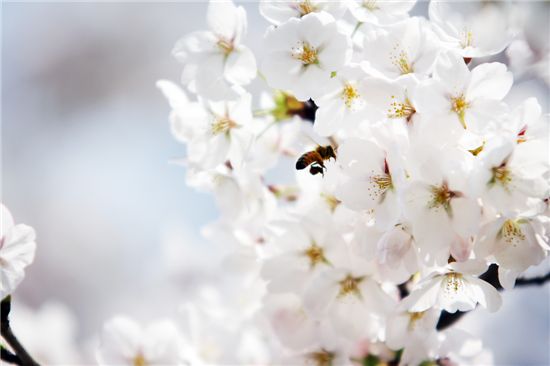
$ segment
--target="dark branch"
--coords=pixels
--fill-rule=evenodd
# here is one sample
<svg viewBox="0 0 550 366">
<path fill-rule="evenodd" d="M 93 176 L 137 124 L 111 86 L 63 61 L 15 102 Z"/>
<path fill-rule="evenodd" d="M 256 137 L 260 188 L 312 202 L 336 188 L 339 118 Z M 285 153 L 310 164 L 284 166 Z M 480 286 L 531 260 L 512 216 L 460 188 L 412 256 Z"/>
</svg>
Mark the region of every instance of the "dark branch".
<svg viewBox="0 0 550 366">
<path fill-rule="evenodd" d="M 22 365 L 22 363 L 18 356 L 17 356 L 12 353 L 7 349 L 2 346 L 0 346 L 0 359 L 8 363 L 10 363 L 18 365 Z"/>
<path fill-rule="evenodd" d="M 436 326 L 437 330 L 442 330 L 447 328 L 459 320 L 467 312 L 461 312 L 449 313 L 445 311 L 442 311 L 438 322 Z M 491 264 L 488 270 L 479 277 L 481 279 L 489 283 L 499 291 L 503 290 L 498 278 L 498 265 L 494 264 Z M 516 280 L 515 287 L 519 287 L 535 285 L 542 285 L 545 283 L 550 281 L 550 272 L 545 275 L 540 277 L 528 278 L 520 278 Z"/>
<path fill-rule="evenodd" d="M 516 280 L 516 282 L 515 286 L 518 287 L 523 286 L 538 285 L 542 285 L 547 282 L 550 281 L 550 272 L 546 274 L 546 275 L 538 277 L 528 278 L 520 278 Z"/>
<path fill-rule="evenodd" d="M 8 296 L 2 300 L 0 304 L 0 318 L 1 322 L 0 329 L 0 334 L 10 346 L 14 352 L 16 357 L 18 358 L 20 362 L 19 364 L 23 366 L 40 366 L 28 353 L 13 333 L 9 321 L 9 315 L 11 308 L 11 298 L 12 297 Z"/>
</svg>

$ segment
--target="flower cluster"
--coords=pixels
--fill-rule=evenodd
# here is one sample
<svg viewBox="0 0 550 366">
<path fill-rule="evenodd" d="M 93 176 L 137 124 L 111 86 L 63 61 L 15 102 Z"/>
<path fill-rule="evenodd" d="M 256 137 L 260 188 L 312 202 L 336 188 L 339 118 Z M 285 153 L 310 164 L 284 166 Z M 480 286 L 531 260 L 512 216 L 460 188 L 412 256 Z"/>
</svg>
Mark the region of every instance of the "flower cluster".
<svg viewBox="0 0 550 366">
<path fill-rule="evenodd" d="M 229 256 L 246 297 L 246 310 L 223 309 L 231 323 L 226 329 L 214 330 L 208 341 L 216 352 L 189 351 L 172 362 L 251 363 L 334 365 L 373 362 L 398 362 L 408 366 L 445 359 L 458 363 L 491 362 L 474 336 L 453 328 L 439 331 L 436 326 L 442 309 L 450 313 L 473 310 L 478 304 L 492 313 L 500 308 L 502 299 L 494 285 L 478 277 L 496 263 L 500 284 L 508 290 L 529 267 L 540 264 L 548 255 L 549 214 L 548 121 L 535 97 L 516 105 L 505 102 L 514 78 L 503 62 L 481 62 L 503 51 L 517 37 L 518 29 L 510 19 L 514 9 L 506 3 L 431 1 L 428 18 L 408 16 L 415 1 L 262 0 L 258 10 L 270 24 L 263 43 L 268 53 L 259 61 L 244 43 L 247 27 L 245 10 L 229 1 L 210 1 L 207 13 L 208 30 L 191 33 L 176 44 L 173 55 L 184 64 L 183 89 L 166 80 L 157 83 L 172 107 L 170 118 L 173 135 L 187 147 L 187 184 L 214 195 L 222 216 L 205 230 L 210 239 L 225 242 L 235 254 Z M 167 359 L 143 349 L 125 357 L 140 366 Z M 255 98 L 245 88 L 257 76 L 267 92 Z M 134 338 L 140 331 L 118 319 L 107 328 L 126 327 Z M 171 354 L 173 339 L 166 344 L 166 355 Z M 147 348 L 156 341 L 141 341 Z M 208 326 L 207 316 L 199 323 Z M 243 347 L 250 352 L 235 352 Z"/>
</svg>

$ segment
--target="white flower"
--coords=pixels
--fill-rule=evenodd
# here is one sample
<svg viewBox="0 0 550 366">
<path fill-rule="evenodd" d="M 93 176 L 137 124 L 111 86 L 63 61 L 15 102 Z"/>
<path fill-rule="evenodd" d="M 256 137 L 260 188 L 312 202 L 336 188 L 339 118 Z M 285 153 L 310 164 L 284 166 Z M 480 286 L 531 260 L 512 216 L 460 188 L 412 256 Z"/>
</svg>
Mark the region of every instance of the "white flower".
<svg viewBox="0 0 550 366">
<path fill-rule="evenodd" d="M 230 102 L 209 102 L 204 104 L 204 113 L 196 113 L 185 117 L 189 124 L 195 126 L 189 128 L 196 128 L 195 134 L 188 144 L 189 161 L 204 168 L 213 168 L 220 164 L 224 163 L 228 160 L 236 167 L 242 164 L 244 157 L 252 142 L 253 136 L 249 128 L 252 122 L 251 101 L 251 94 L 244 94 L 238 100 Z"/>
<path fill-rule="evenodd" d="M 513 39 L 514 33 L 509 24 L 508 4 L 504 2 L 453 2 L 436 0 L 430 2 L 429 11 L 429 17 L 444 44 L 465 58 L 481 57 L 495 54 L 501 52 Z"/>
<path fill-rule="evenodd" d="M 396 24 L 378 29 L 371 33 L 366 35 L 364 43 L 364 57 L 369 63 L 372 68 L 383 75 L 389 78 L 394 79 L 406 74 L 413 74 L 419 77 L 424 78 L 428 76 L 439 52 L 439 44 L 426 21 L 421 18 L 415 17 Z"/>
<path fill-rule="evenodd" d="M 445 149 L 445 155 L 438 149 L 433 149 L 423 146 L 415 150 L 411 150 L 410 154 L 414 158 L 418 168 L 411 164 L 408 169 L 411 176 L 411 182 L 404 192 L 403 200 L 405 216 L 412 223 L 412 232 L 420 251 L 421 257 L 427 264 L 434 263 L 441 265 L 445 264 L 451 252 L 452 245 L 456 241 L 460 242 L 475 234 L 478 228 L 481 214 L 481 208 L 475 197 L 471 193 L 467 176 L 469 171 L 468 160 L 472 154 L 449 148 Z"/>
<path fill-rule="evenodd" d="M 14 291 L 23 279 L 25 275 L 25 268 L 33 262 L 36 248 L 35 238 L 36 238 L 34 229 L 24 224 L 19 224 L 15 225 L 12 215 L 4 205 L 0 203 L 1 222 L 0 245 L 0 298 L 3 299 Z"/>
<path fill-rule="evenodd" d="M 542 224 L 536 216 L 503 216 L 485 225 L 481 228 L 475 248 L 476 254 L 482 258 L 493 256 L 499 266 L 499 281 L 505 289 L 511 289 L 514 285 L 516 278 L 531 266 L 541 263 L 546 257 L 547 253 L 550 248 L 544 241 L 545 230 Z"/>
<path fill-rule="evenodd" d="M 472 174 L 472 186 L 478 189 L 479 195 L 488 203 L 505 212 L 518 212 L 529 208 L 533 200 L 542 200 L 548 193 L 549 183 L 546 177 L 549 171 L 549 166 L 546 155 L 547 146 L 543 144 L 518 143 L 508 138 L 494 138 L 488 142 L 485 148 L 479 154 L 480 163 L 478 165 L 478 170 Z"/>
<path fill-rule="evenodd" d="M 419 265 L 417 257 L 417 250 L 410 229 L 405 224 L 397 224 L 393 227 L 382 232 L 371 226 L 360 223 L 355 233 L 354 240 L 358 247 L 358 252 L 364 255 L 365 259 L 376 263 L 377 280 L 382 281 L 388 281 L 396 283 L 404 283 L 415 273 L 419 270 Z"/>
<path fill-rule="evenodd" d="M 461 57 L 454 53 L 443 53 L 439 58 L 435 66 L 433 79 L 423 82 L 416 91 L 416 105 L 418 112 L 425 116 L 423 123 L 425 131 L 434 137 L 436 142 L 441 141 L 457 140 L 462 134 L 467 129 L 476 133 L 481 133 L 494 125 L 490 123 L 499 119 L 506 111 L 506 106 L 500 102 L 506 95 L 512 86 L 513 80 L 512 74 L 508 72 L 505 65 L 497 62 L 481 64 L 470 71 Z"/>
<path fill-rule="evenodd" d="M 288 20 L 292 18 L 299 18 L 311 13 L 324 11 L 329 13 L 336 18 L 340 17 L 346 9 L 345 6 L 345 1 L 339 0 L 261 0 L 259 7 L 260 14 L 273 24 L 276 25 L 280 25 Z"/>
<path fill-rule="evenodd" d="M 198 94 L 207 99 L 218 101 L 237 98 L 238 94 L 234 86 L 247 85 L 256 75 L 256 62 L 252 51 L 242 44 L 242 39 L 245 35 L 247 26 L 245 10 L 241 6 L 237 7 L 229 0 L 222 1 L 209 1 L 207 20 L 210 30 L 194 32 L 179 40 L 173 51 L 174 56 L 181 62 L 185 64 L 182 80 L 184 84 L 189 84 Z"/>
<path fill-rule="evenodd" d="M 389 24 L 405 18 L 408 16 L 408 12 L 414 7 L 416 0 L 352 0 L 348 1 L 350 13 L 360 22 L 364 22 L 376 24 Z"/>
<path fill-rule="evenodd" d="M 420 117 L 416 109 L 416 104 L 415 93 L 419 83 L 418 79 L 412 73 L 393 81 L 380 78 L 373 78 L 369 79 L 362 96 L 367 102 L 372 115 L 374 110 L 378 111 L 384 118 L 389 120 L 390 123 L 394 121 L 410 127 L 414 126 L 416 120 Z"/>
<path fill-rule="evenodd" d="M 351 42 L 348 36 L 339 29 L 334 19 L 329 13 L 310 13 L 300 19 L 293 18 L 276 28 L 270 28 L 265 38 L 265 42 L 270 48 L 270 52 L 265 58 L 261 69 L 271 87 L 290 91 L 300 100 L 315 98 L 323 94 L 325 84 L 330 80 L 332 72 L 337 72 L 351 59 Z"/>
<path fill-rule="evenodd" d="M 381 228 L 388 228 L 397 222 L 401 213 L 396 191 L 403 174 L 399 162 L 377 145 L 371 141 L 349 138 L 338 148 L 338 162 L 342 165 L 344 173 L 350 178 L 339 186 L 336 192 L 337 198 L 350 208 L 356 210 L 374 210 L 374 215 L 376 219 L 376 225 Z"/>
<path fill-rule="evenodd" d="M 172 322 L 166 320 L 153 323 L 145 328 L 128 318 L 119 316 L 112 319 L 105 324 L 101 338 L 101 345 L 96 353 L 97 360 L 100 365 L 115 365 L 119 366 L 126 365 L 130 366 L 163 365 L 176 365 L 183 364 L 182 355 L 182 342 L 178 331 Z"/>
<path fill-rule="evenodd" d="M 170 114 L 170 124 L 172 135 L 179 141 L 183 143 L 188 143 L 199 131 L 201 127 L 201 121 L 208 118 L 207 113 L 201 102 L 193 102 L 189 100 L 186 94 L 178 85 L 166 80 L 159 80 L 156 84 L 168 101 L 172 110 Z"/>
<path fill-rule="evenodd" d="M 352 136 L 357 130 L 358 124 L 366 120 L 375 121 L 380 119 L 384 116 L 373 109 L 367 108 L 368 99 L 366 97 L 367 90 L 376 88 L 375 85 L 371 87 L 371 82 L 372 78 L 367 78 L 366 73 L 357 65 L 347 67 L 339 72 L 329 81 L 326 94 L 319 98 L 315 98 L 315 102 L 319 107 L 315 116 L 314 131 L 323 136 L 329 136 L 334 134 L 339 131 L 345 131 Z"/>
<path fill-rule="evenodd" d="M 276 253 L 264 261 L 262 271 L 262 277 L 268 281 L 268 291 L 273 292 L 292 292 L 300 294 L 311 281 L 321 273 L 336 265 L 340 262 L 345 244 L 340 235 L 330 229 L 332 216 L 325 212 L 310 212 L 308 220 L 303 218 L 301 223 L 283 223 L 282 228 L 284 232 L 276 237 L 269 245 Z"/>
<path fill-rule="evenodd" d="M 412 312 L 422 312 L 434 307 L 445 310 L 451 313 L 458 311 L 466 311 L 473 310 L 478 303 L 490 312 L 495 312 L 500 308 L 502 300 L 499 293 L 493 286 L 477 277 L 486 270 L 487 266 L 484 262 L 472 260 L 460 263 L 456 262 L 450 264 L 441 273 L 435 272 L 431 275 L 420 282 L 407 298 L 403 299 L 400 305 L 403 309 L 407 309 Z"/>
<path fill-rule="evenodd" d="M 386 344 L 391 348 L 395 350 L 404 349 L 400 359 L 401 364 L 418 364 L 427 359 L 434 358 L 439 344 L 437 337 L 436 325 L 441 313 L 433 308 L 422 312 L 412 312 L 399 310 L 389 317 L 387 324 L 386 339 Z"/>
</svg>

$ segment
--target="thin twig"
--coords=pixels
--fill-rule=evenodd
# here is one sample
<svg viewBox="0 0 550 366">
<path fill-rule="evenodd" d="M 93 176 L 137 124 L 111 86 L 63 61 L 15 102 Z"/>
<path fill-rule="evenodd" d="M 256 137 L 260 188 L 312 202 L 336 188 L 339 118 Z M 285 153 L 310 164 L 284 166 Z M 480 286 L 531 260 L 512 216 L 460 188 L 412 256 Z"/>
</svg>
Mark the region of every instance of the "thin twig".
<svg viewBox="0 0 550 366">
<path fill-rule="evenodd" d="M 25 366 L 40 366 L 29 354 L 23 346 L 18 340 L 14 334 L 10 326 L 9 318 L 9 314 L 11 309 L 11 296 L 5 297 L 0 304 L 0 321 L 1 319 L 0 334 L 10 346 L 20 361 L 20 365 Z"/>
</svg>

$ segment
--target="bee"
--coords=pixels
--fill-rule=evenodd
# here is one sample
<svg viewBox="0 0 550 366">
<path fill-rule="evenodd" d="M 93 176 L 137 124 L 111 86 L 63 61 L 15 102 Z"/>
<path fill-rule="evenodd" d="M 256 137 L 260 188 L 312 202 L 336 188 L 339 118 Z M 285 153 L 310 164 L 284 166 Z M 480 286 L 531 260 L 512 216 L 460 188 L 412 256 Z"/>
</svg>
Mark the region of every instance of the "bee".
<svg viewBox="0 0 550 366">
<path fill-rule="evenodd" d="M 329 160 L 332 158 L 336 159 L 336 155 L 334 149 L 330 144 L 326 146 L 319 146 L 314 150 L 307 152 L 300 156 L 296 163 L 296 169 L 301 170 L 306 168 L 310 166 L 309 170 L 310 174 L 315 175 L 320 173 L 324 176 L 324 171 L 326 168 L 324 164 L 324 160 Z"/>
</svg>

